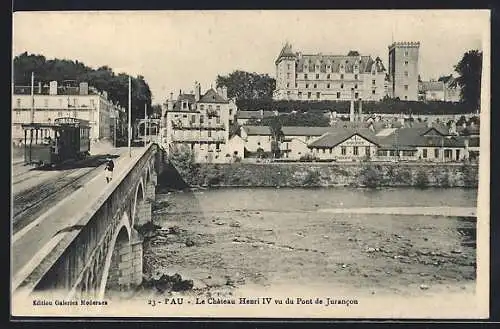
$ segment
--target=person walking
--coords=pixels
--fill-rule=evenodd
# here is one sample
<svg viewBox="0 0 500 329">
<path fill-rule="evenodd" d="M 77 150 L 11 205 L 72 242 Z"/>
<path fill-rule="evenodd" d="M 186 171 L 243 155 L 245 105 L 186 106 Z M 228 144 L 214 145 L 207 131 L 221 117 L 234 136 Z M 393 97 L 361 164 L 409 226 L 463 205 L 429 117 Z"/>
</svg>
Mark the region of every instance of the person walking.
<svg viewBox="0 0 500 329">
<path fill-rule="evenodd" d="M 111 182 L 114 168 L 114 163 L 112 159 L 108 159 L 105 168 L 105 175 L 107 183 Z"/>
</svg>

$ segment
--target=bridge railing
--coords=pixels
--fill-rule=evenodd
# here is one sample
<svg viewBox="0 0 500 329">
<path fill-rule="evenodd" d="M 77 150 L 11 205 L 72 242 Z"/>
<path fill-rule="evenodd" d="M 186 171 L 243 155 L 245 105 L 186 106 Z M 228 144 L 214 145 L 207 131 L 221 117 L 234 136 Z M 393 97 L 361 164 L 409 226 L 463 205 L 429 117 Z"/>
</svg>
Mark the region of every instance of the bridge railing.
<svg viewBox="0 0 500 329">
<path fill-rule="evenodd" d="M 60 241 L 21 284 L 19 288 L 25 292 L 50 290 L 65 291 L 71 296 L 80 283 L 87 266 L 92 266 L 94 258 L 98 256 L 102 243 L 109 243 L 109 230 L 113 229 L 120 220 L 127 207 L 124 201 L 133 193 L 142 173 L 143 168 L 155 155 L 157 144 L 151 144 L 141 152 L 136 161 L 132 161 L 120 176 L 116 177 L 106 188 L 97 200 L 89 206 L 87 211 L 82 215 L 75 226 L 77 229 L 63 233 Z M 101 254 L 103 264 L 106 256 Z M 98 278 L 97 287 L 100 283 L 100 278 Z"/>
</svg>

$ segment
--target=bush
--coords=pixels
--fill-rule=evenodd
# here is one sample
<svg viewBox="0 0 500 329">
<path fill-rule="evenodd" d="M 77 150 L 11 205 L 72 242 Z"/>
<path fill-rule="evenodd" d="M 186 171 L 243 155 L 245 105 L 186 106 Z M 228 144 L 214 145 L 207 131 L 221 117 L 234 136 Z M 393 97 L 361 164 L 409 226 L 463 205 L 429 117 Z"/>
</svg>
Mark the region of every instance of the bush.
<svg viewBox="0 0 500 329">
<path fill-rule="evenodd" d="M 310 171 L 309 170 L 304 178 L 303 185 L 306 186 L 316 186 L 320 185 L 321 181 L 321 176 L 319 172 L 320 171 L 314 170 Z"/>
<path fill-rule="evenodd" d="M 461 166 L 461 171 L 463 179 L 463 183 L 464 187 L 477 187 L 478 183 L 478 174 L 477 170 L 474 170 L 474 166 L 470 165 L 472 164 L 465 163 Z"/>
<path fill-rule="evenodd" d="M 299 159 L 299 161 L 305 162 L 310 161 L 315 161 L 319 160 L 319 158 L 314 156 L 311 154 L 306 154 L 302 156 Z"/>
<path fill-rule="evenodd" d="M 364 166 L 359 175 L 360 181 L 361 184 L 367 187 L 378 187 L 381 185 L 382 181 L 382 176 L 381 169 L 377 166 L 371 164 Z"/>
<path fill-rule="evenodd" d="M 198 179 L 199 172 L 199 165 L 195 163 L 194 154 L 188 146 L 182 145 L 175 145 L 170 147 L 170 151 L 168 157 L 169 161 L 183 179 L 188 183 L 192 184 L 197 183 Z"/>
<path fill-rule="evenodd" d="M 420 188 L 423 188 L 428 187 L 429 183 L 427 173 L 424 168 L 420 168 L 417 173 L 416 176 L 416 180 L 415 185 Z"/>
</svg>

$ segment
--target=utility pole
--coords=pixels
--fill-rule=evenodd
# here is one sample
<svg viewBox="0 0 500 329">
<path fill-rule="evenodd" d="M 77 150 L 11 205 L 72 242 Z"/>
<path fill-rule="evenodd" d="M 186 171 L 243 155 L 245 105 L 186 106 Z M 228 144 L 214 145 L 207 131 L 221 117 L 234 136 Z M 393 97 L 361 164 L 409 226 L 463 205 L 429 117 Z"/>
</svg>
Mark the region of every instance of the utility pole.
<svg viewBox="0 0 500 329">
<path fill-rule="evenodd" d="M 145 103 L 144 108 L 144 146 L 148 145 L 147 144 L 146 138 L 147 130 L 147 103 Z"/>
<path fill-rule="evenodd" d="M 34 121 L 35 112 L 34 105 L 34 72 L 32 72 L 31 75 L 31 122 L 33 125 Z"/>
<path fill-rule="evenodd" d="M 128 145 L 129 157 L 131 157 L 131 78 L 129 75 L 129 83 L 128 102 Z"/>
<path fill-rule="evenodd" d="M 114 134 L 113 136 L 114 144 L 113 144 L 115 148 L 117 147 L 116 142 L 117 123 L 117 117 L 119 114 L 117 110 L 114 110 L 115 113 L 114 118 Z"/>
</svg>

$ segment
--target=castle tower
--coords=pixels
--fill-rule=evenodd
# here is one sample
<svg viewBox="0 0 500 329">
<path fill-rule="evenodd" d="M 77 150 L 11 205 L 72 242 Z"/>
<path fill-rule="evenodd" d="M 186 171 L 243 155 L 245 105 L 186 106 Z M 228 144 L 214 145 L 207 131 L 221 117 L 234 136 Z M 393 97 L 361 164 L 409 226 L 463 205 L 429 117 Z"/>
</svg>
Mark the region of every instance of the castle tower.
<svg viewBox="0 0 500 329">
<path fill-rule="evenodd" d="M 287 42 L 282 49 L 278 57 L 275 62 L 276 68 L 276 82 L 275 99 L 288 99 L 291 92 L 295 89 L 295 79 L 296 75 L 295 68 L 296 54 L 292 50 L 292 46 Z"/>
<path fill-rule="evenodd" d="M 415 101 L 418 100 L 418 85 L 419 63 L 419 52 L 420 42 L 395 42 L 388 47 L 389 51 L 389 96 L 403 100 Z"/>
</svg>

